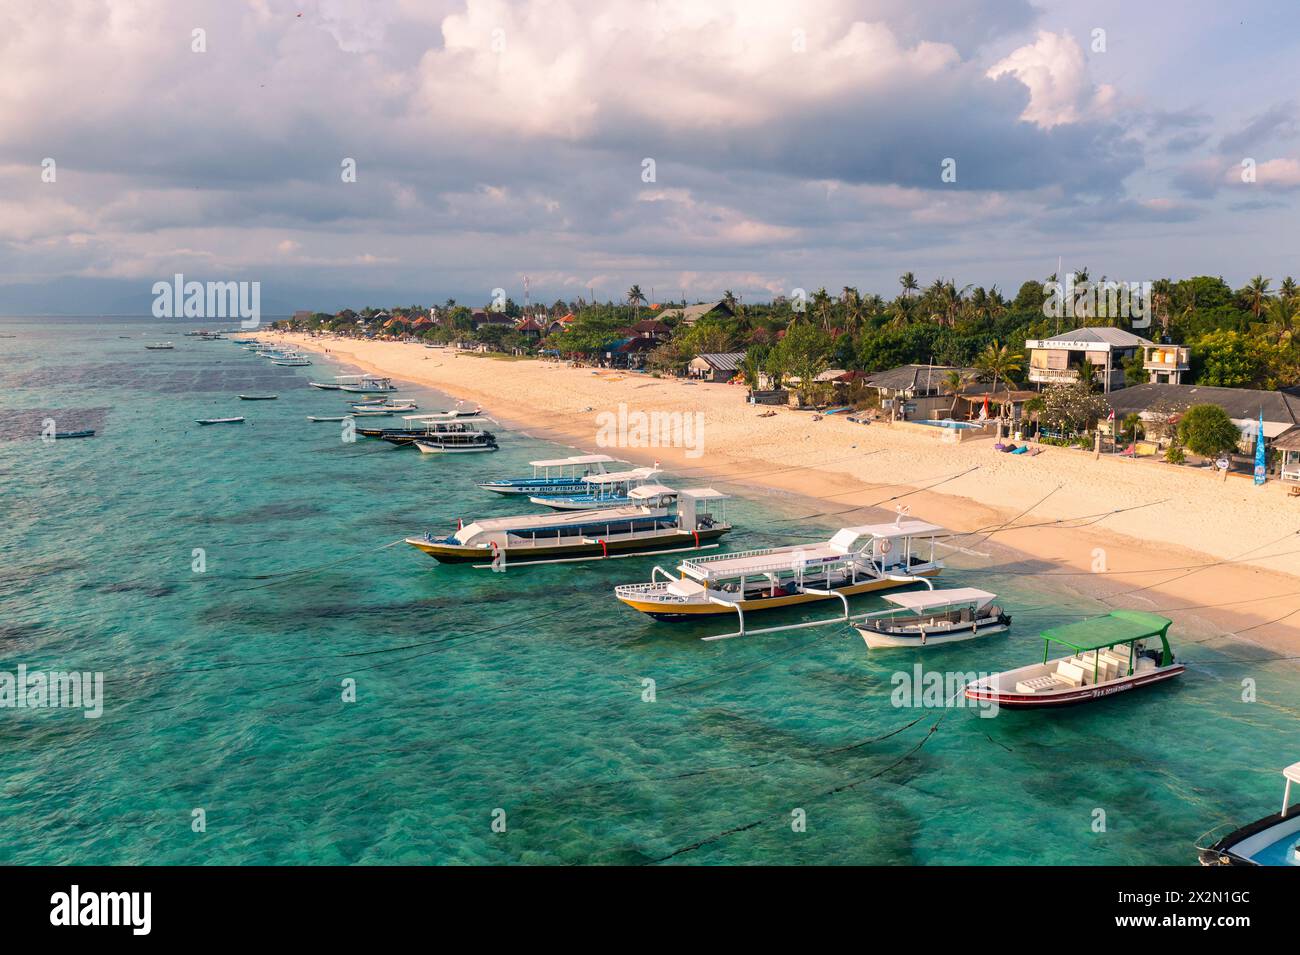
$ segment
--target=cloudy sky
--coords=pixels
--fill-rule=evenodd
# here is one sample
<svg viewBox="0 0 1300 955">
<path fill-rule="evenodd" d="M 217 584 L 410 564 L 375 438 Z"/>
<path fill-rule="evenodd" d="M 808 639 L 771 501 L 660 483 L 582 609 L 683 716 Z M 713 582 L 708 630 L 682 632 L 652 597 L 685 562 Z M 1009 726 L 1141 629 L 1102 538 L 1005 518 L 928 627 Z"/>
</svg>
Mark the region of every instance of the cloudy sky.
<svg viewBox="0 0 1300 955">
<path fill-rule="evenodd" d="M 457 300 L 485 304 L 496 286 L 521 301 L 527 275 L 534 299 L 620 297 L 633 282 L 658 298 L 711 299 L 730 288 L 750 301 L 821 286 L 894 294 L 901 271 L 1014 289 L 1065 264 L 1129 282 L 1210 272 L 1242 285 L 1248 276 L 1298 274 L 1296 203 L 1300 193 L 1300 35 L 1293 3 L 1192 0 L 803 0 L 5 0 L 0 6 L 0 313 L 147 312 L 153 283 L 181 271 L 190 280 L 260 280 L 264 311 Z"/>
</svg>

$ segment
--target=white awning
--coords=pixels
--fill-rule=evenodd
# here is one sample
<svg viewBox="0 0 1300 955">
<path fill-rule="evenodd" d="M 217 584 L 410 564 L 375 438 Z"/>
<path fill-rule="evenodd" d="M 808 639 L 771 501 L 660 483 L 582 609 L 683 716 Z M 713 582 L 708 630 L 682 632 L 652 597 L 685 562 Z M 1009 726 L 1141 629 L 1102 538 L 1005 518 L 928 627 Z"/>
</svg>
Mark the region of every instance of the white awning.
<svg viewBox="0 0 1300 955">
<path fill-rule="evenodd" d="M 530 465 L 534 467 L 546 467 L 580 466 L 591 464 L 599 464 L 616 462 L 620 460 L 607 455 L 599 454 L 597 455 L 588 455 L 563 458 L 531 461 Z"/>
<path fill-rule="evenodd" d="M 976 588 L 950 588 L 883 595 L 885 600 L 899 607 L 919 612 L 940 607 L 962 604 L 973 604 L 984 605 L 996 599 L 996 594 Z"/>
<path fill-rule="evenodd" d="M 632 489 L 627 493 L 629 498 L 638 500 L 655 498 L 664 495 L 677 495 L 677 491 L 662 484 L 646 484 Z"/>
<path fill-rule="evenodd" d="M 928 537 L 946 533 L 944 528 L 924 521 L 913 519 L 905 519 L 901 521 L 869 525 L 862 525 L 840 529 L 840 533 L 847 531 L 859 536 L 868 536 L 879 539 L 894 539 L 908 537 Z"/>
<path fill-rule="evenodd" d="M 652 468 L 644 467 L 627 471 L 588 475 L 583 478 L 584 482 L 592 484 L 608 484 L 647 479 L 662 472 Z"/>
<path fill-rule="evenodd" d="M 681 491 L 682 494 L 688 495 L 697 500 L 722 499 L 731 496 L 712 488 L 691 488 Z"/>
</svg>

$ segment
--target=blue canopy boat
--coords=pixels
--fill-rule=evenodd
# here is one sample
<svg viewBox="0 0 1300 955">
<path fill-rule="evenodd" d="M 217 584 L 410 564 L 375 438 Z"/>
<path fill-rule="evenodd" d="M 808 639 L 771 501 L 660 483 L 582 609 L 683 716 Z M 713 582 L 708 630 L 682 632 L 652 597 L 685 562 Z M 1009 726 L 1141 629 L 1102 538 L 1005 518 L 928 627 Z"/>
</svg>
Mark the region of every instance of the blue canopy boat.
<svg viewBox="0 0 1300 955">
<path fill-rule="evenodd" d="M 585 481 L 588 476 L 606 474 L 606 464 L 618 462 L 616 458 L 604 454 L 532 461 L 533 476 L 529 478 L 515 478 L 477 483 L 478 487 L 503 495 L 552 496 L 581 495 L 591 490 Z"/>
</svg>

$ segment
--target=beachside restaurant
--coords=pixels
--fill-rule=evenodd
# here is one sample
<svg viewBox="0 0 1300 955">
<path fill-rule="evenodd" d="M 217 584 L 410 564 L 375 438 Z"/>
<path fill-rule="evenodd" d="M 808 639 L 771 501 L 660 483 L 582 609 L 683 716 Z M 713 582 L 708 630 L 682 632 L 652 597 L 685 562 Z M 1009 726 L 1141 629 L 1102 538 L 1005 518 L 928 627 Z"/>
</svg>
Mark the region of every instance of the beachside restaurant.
<svg viewBox="0 0 1300 955">
<path fill-rule="evenodd" d="M 1300 427 L 1294 427 L 1268 443 L 1278 454 L 1278 478 L 1284 482 L 1300 485 Z"/>
<path fill-rule="evenodd" d="M 957 397 L 959 411 L 964 412 L 957 417 L 972 420 L 979 417 L 987 404 L 989 419 L 1001 418 L 1011 423 L 1012 428 L 1018 428 L 1023 416 L 1023 407 L 1026 402 L 1042 396 L 1035 390 L 1018 390 L 986 383 L 975 383 L 965 387 Z"/>
</svg>

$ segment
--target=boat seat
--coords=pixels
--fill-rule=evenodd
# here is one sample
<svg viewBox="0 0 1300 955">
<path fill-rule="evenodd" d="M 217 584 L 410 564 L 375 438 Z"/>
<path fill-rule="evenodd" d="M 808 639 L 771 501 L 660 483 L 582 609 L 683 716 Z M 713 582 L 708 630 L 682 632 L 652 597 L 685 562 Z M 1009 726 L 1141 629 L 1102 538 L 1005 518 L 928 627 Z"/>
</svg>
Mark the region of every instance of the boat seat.
<svg viewBox="0 0 1300 955">
<path fill-rule="evenodd" d="M 1079 687 L 1086 684 L 1087 672 L 1080 666 L 1069 661 L 1061 661 L 1058 665 L 1055 674 L 1057 678 L 1073 687 Z"/>
<path fill-rule="evenodd" d="M 1051 674 L 1017 682 L 1015 689 L 1017 693 L 1031 694 L 1071 685 Z"/>
<path fill-rule="evenodd" d="M 1110 661 L 1117 669 L 1120 674 L 1126 674 L 1129 663 L 1129 659 L 1127 654 L 1121 655 L 1110 650 L 1102 652 L 1102 659 Z"/>
<path fill-rule="evenodd" d="M 1150 671 L 1156 669 L 1157 665 L 1155 661 L 1147 657 L 1139 657 L 1135 664 L 1135 673 L 1141 673 Z"/>
</svg>

